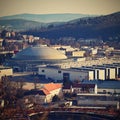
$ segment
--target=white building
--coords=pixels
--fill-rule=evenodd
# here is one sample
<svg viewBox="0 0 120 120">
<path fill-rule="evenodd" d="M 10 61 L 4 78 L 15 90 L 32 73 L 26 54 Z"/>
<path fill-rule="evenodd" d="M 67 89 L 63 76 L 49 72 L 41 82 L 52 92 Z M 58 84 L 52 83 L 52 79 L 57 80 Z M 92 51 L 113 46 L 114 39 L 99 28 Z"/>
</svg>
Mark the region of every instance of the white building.
<svg viewBox="0 0 120 120">
<path fill-rule="evenodd" d="M 87 79 L 93 79 L 93 71 L 86 71 L 74 69 L 62 69 L 58 67 L 59 68 L 57 68 L 53 66 L 54 67 L 50 66 L 52 67 L 48 66 L 49 67 L 45 66 L 47 67 L 40 67 L 38 68 L 38 72 L 39 76 L 47 78 L 50 78 L 56 80 L 69 80 L 73 81 L 77 80 L 81 81 Z"/>
<path fill-rule="evenodd" d="M 25 93 L 24 101 L 25 99 L 25 101 L 29 101 L 33 102 L 37 104 L 50 103 L 51 102 L 53 97 L 56 95 L 60 97 L 62 96 L 62 84 L 59 84 L 50 83 L 46 84 L 43 84 L 41 88 L 37 89 L 32 89 Z"/>
<path fill-rule="evenodd" d="M 105 69 L 105 79 L 116 79 L 116 68 L 108 66 L 107 66 L 100 65 L 96 67 L 99 68 Z"/>
<path fill-rule="evenodd" d="M 103 69 L 98 68 L 94 68 L 90 66 L 88 67 L 88 66 L 86 67 L 76 68 L 82 70 L 86 71 L 84 70 L 88 71 L 92 71 L 92 73 L 90 77 L 89 76 L 88 80 L 105 80 L 105 70 Z"/>
<path fill-rule="evenodd" d="M 105 64 L 103 65 L 107 67 L 108 66 L 110 68 L 115 68 L 115 71 L 116 75 L 115 73 L 116 78 L 120 78 L 120 64 L 115 63 L 113 64 Z"/>
</svg>

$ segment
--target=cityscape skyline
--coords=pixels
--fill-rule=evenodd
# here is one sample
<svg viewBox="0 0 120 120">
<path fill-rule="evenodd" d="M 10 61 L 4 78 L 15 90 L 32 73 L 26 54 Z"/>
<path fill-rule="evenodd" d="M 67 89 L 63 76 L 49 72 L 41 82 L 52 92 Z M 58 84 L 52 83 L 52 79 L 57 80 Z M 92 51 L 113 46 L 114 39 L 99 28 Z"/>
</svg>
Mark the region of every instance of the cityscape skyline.
<svg viewBox="0 0 120 120">
<path fill-rule="evenodd" d="M 37 1 L 29 0 L 23 0 L 19 1 L 15 0 L 0 0 L 0 17 L 5 16 L 13 15 L 18 14 L 26 13 L 33 14 L 46 14 L 63 13 L 78 13 L 83 14 L 100 15 L 104 15 L 120 11 L 120 1 L 118 0 L 91 0 L 93 1 L 87 0 L 49 0 L 35 0 Z"/>
</svg>

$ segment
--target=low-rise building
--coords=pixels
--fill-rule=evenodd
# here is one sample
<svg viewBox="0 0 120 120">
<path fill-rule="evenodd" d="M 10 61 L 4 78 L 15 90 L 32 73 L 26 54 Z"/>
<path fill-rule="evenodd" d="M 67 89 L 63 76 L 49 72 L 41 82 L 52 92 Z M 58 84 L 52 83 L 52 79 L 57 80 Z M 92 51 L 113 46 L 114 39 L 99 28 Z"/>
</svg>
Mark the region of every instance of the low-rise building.
<svg viewBox="0 0 120 120">
<path fill-rule="evenodd" d="M 50 78 L 54 80 L 62 80 L 60 81 L 65 80 L 69 80 L 73 81 L 77 80 L 81 81 L 87 79 L 91 79 L 92 77 L 90 76 L 93 76 L 93 71 L 86 71 L 74 69 L 70 68 L 71 69 L 62 69 L 59 67 L 51 66 L 48 66 L 44 67 L 38 67 L 38 72 L 39 76 L 47 78 L 47 79 Z"/>
<path fill-rule="evenodd" d="M 84 84 L 80 83 L 82 84 L 73 84 L 72 86 L 72 90 L 73 92 L 78 94 L 81 93 L 88 93 L 92 94 L 90 93 L 97 94 L 97 84 Z"/>
<path fill-rule="evenodd" d="M 74 83 L 70 85 L 63 86 L 63 92 L 66 93 L 73 93 L 77 94 L 82 93 L 92 93 L 97 94 L 97 84 L 90 84 L 78 83 Z"/>
<path fill-rule="evenodd" d="M 85 80 L 81 83 L 86 84 L 97 84 L 97 93 L 102 93 L 107 94 L 105 93 L 114 94 L 119 94 L 120 92 L 120 81 L 118 80 L 103 80 L 105 81 L 99 80 L 93 80 L 91 81 Z"/>
<path fill-rule="evenodd" d="M 116 79 L 116 71 L 115 67 L 108 66 L 98 65 L 100 66 L 96 66 L 96 68 L 103 69 L 105 69 L 105 79 Z"/>
<path fill-rule="evenodd" d="M 85 71 L 91 72 L 93 73 L 89 76 L 88 80 L 105 80 L 105 69 L 99 68 L 95 68 L 91 66 L 83 66 L 85 67 L 75 68 L 77 69 Z"/>
<path fill-rule="evenodd" d="M 84 57 L 85 51 L 66 51 L 66 56 L 71 57 Z"/>
<path fill-rule="evenodd" d="M 80 106 L 85 106 L 89 107 L 87 106 L 98 107 L 109 107 L 107 106 L 118 108 L 119 100 L 112 96 L 108 94 L 77 94 L 77 104 Z"/>
<path fill-rule="evenodd" d="M 41 87 L 37 88 L 39 89 L 32 89 L 26 92 L 25 93 L 25 98 L 24 96 L 25 102 L 27 100 L 28 101 L 35 102 L 33 103 L 39 104 L 50 103 L 51 102 L 53 97 L 56 95 L 60 97 L 62 96 L 62 84 L 49 83 L 47 84 L 42 84 Z M 33 86 L 31 87 L 33 88 Z"/>
<path fill-rule="evenodd" d="M 5 76 L 12 76 L 13 74 L 13 69 L 12 68 L 0 66 L 0 79 Z"/>
</svg>

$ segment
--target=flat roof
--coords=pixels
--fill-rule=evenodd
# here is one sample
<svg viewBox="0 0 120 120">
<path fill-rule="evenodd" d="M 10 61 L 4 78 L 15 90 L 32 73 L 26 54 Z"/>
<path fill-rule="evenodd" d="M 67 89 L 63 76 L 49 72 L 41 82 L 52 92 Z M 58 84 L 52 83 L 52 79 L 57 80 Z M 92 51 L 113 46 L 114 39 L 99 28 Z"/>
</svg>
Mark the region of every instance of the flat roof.
<svg viewBox="0 0 120 120">
<path fill-rule="evenodd" d="M 76 69 L 68 68 L 65 69 L 61 68 L 57 67 L 59 68 L 52 66 L 54 67 L 48 67 L 50 66 L 46 67 L 42 66 L 44 67 L 38 67 L 41 68 L 51 69 L 62 70 L 60 71 L 64 70 L 62 71 L 67 71 L 80 72 L 86 72 L 86 73 L 90 71 L 80 69 Z M 92 69 L 91 71 L 93 71 Z"/>
<path fill-rule="evenodd" d="M 12 69 L 13 68 L 2 66 L 0 66 L 0 70 L 8 69 Z"/>
<path fill-rule="evenodd" d="M 76 95 L 80 96 L 78 95 L 83 96 L 112 96 L 109 94 L 96 94 L 84 93 L 80 93 Z"/>
</svg>

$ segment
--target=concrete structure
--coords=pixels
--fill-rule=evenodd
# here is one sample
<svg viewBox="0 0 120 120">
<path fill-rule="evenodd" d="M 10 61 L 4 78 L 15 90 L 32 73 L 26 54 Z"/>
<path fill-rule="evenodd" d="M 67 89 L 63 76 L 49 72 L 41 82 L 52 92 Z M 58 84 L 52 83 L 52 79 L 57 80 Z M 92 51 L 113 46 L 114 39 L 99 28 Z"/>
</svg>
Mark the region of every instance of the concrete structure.
<svg viewBox="0 0 120 120">
<path fill-rule="evenodd" d="M 97 84 L 97 93 L 102 93 L 107 94 L 105 93 L 114 94 L 119 94 L 120 92 L 120 81 L 118 80 L 103 80 L 105 81 L 99 80 L 93 80 L 91 81 L 85 80 L 81 83 L 86 84 Z"/>
<path fill-rule="evenodd" d="M 90 67 L 86 66 L 88 67 L 84 66 L 86 67 L 75 68 L 77 69 L 87 71 L 92 71 L 94 73 L 87 79 L 90 80 L 105 80 L 105 70 L 103 69 Z"/>
<path fill-rule="evenodd" d="M 51 64 L 60 63 L 66 61 L 67 57 L 65 55 L 58 51 L 52 48 L 45 45 L 39 45 L 37 46 L 32 46 L 24 49 L 16 54 L 11 60 L 7 61 L 6 60 L 6 65 L 15 68 L 15 67 L 18 68 L 23 71 L 34 71 L 35 66 L 41 64 Z"/>
<path fill-rule="evenodd" d="M 43 66 L 38 66 L 38 73 L 40 76 L 44 76 L 46 78 L 51 78 L 55 80 L 63 80 L 65 75 L 67 75 L 68 79 L 72 81 L 77 80 L 81 81 L 84 80 L 111 80 L 109 79 L 113 80 L 119 78 L 120 74 L 120 66 L 111 64 L 109 65 L 99 65 L 87 66 L 77 67 L 65 68 L 61 68 L 59 65 L 58 67 L 54 66 L 47 66 L 41 67 Z"/>
<path fill-rule="evenodd" d="M 116 78 L 120 78 L 120 64 L 118 63 L 115 63 L 111 64 L 102 64 L 107 67 L 108 66 L 110 68 L 115 68 L 115 71 L 116 75 L 115 73 Z"/>
<path fill-rule="evenodd" d="M 76 80 L 81 81 L 87 79 L 93 79 L 93 71 L 86 71 L 74 69 L 61 69 L 60 67 L 50 66 L 43 67 L 39 66 L 38 68 L 38 72 L 39 76 L 47 78 L 50 78 L 54 80 L 62 80 L 60 81 L 65 80 L 69 80 L 74 81 Z"/>
<path fill-rule="evenodd" d="M 105 81 L 103 82 L 98 84 L 98 93 L 109 93 L 113 94 L 120 93 L 120 81 Z"/>
<path fill-rule="evenodd" d="M 63 54 L 62 54 L 56 50 L 49 47 L 45 45 L 41 45 L 37 46 L 29 47 L 17 53 L 14 57 L 14 59 L 19 60 L 55 60 L 66 59 L 67 57 Z"/>
<path fill-rule="evenodd" d="M 102 107 L 110 107 L 108 106 L 113 107 L 117 108 L 119 106 L 117 106 L 119 102 L 119 100 L 117 100 L 110 95 L 108 94 L 77 94 L 77 104 L 80 106 L 87 106 Z"/>
<path fill-rule="evenodd" d="M 12 76 L 13 75 L 13 71 L 12 68 L 0 66 L 0 79 L 5 76 Z"/>
<path fill-rule="evenodd" d="M 95 67 L 95 68 L 101 69 L 105 69 L 105 79 L 116 79 L 116 71 L 115 67 L 107 66 L 100 65 Z"/>
</svg>

